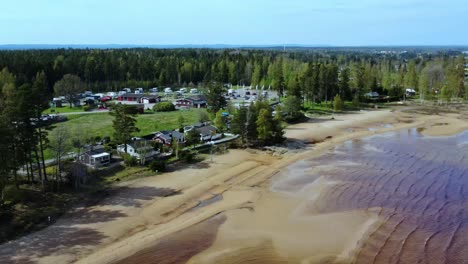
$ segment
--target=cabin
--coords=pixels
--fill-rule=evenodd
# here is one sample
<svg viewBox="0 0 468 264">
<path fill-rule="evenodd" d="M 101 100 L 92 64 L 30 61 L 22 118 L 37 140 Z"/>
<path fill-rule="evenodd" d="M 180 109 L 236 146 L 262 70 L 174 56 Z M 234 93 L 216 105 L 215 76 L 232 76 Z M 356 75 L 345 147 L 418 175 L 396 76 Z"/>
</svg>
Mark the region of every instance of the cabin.
<svg viewBox="0 0 468 264">
<path fill-rule="evenodd" d="M 111 154 L 107 152 L 105 152 L 104 148 L 101 146 L 90 146 L 87 151 L 77 157 L 76 160 L 81 163 L 86 165 L 86 166 L 94 168 L 98 168 L 109 165 L 111 161 Z"/>
<path fill-rule="evenodd" d="M 207 106 L 207 99 L 205 95 L 195 95 L 190 97 L 187 99 L 192 101 L 192 107 L 195 108 L 206 108 Z"/>
<path fill-rule="evenodd" d="M 139 138 L 132 138 L 131 142 L 127 144 L 126 143 L 127 150 L 127 154 L 131 156 L 136 158 L 138 160 L 143 163 L 145 163 L 154 159 L 159 155 L 159 151 L 154 150 L 153 145 L 152 147 L 151 141 L 145 139 Z M 121 154 L 125 154 L 125 144 L 122 144 L 117 146 L 117 152 Z"/>
<path fill-rule="evenodd" d="M 192 101 L 185 98 L 181 99 L 179 99 L 175 101 L 173 103 L 177 109 L 192 108 L 193 106 Z"/>
<path fill-rule="evenodd" d="M 167 131 L 160 131 L 155 133 L 153 139 L 155 141 L 163 144 L 170 147 L 174 139 L 177 140 L 178 143 L 185 143 L 185 137 L 184 133 L 180 133 L 179 131 L 169 131 L 165 130 Z"/>
<path fill-rule="evenodd" d="M 175 107 L 179 109 L 190 108 L 206 108 L 207 106 L 207 101 L 206 96 L 202 95 L 195 95 L 190 97 L 176 100 L 174 103 Z"/>
<path fill-rule="evenodd" d="M 372 92 L 368 93 L 364 94 L 364 95 L 366 98 L 375 99 L 379 98 L 379 94 L 376 92 Z"/>
<path fill-rule="evenodd" d="M 155 103 L 160 102 L 162 98 L 161 96 L 153 95 L 135 94 L 131 93 L 127 93 L 118 96 L 117 100 L 121 102 L 133 102 L 147 104 Z"/>
<path fill-rule="evenodd" d="M 416 92 L 415 90 L 411 88 L 407 88 L 405 91 L 406 96 L 415 96 Z"/>
<path fill-rule="evenodd" d="M 65 105 L 65 100 L 63 98 L 59 97 L 60 98 L 53 98 L 53 100 L 51 104 L 53 108 L 54 107 L 56 108 L 59 107 L 63 107 L 64 103 Z"/>
<path fill-rule="evenodd" d="M 222 134 L 217 132 L 218 129 L 214 126 L 209 124 L 210 123 L 197 123 L 192 126 L 190 126 L 184 127 L 184 132 L 186 133 L 194 129 L 199 133 L 201 142 L 205 142 L 215 140 L 221 139 L 222 138 Z"/>
</svg>

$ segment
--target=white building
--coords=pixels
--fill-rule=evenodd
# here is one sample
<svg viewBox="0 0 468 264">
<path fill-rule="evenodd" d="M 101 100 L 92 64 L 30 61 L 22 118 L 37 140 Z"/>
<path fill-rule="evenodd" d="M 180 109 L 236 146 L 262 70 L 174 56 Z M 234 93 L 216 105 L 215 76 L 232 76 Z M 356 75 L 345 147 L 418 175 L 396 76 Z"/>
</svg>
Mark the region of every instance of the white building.
<svg viewBox="0 0 468 264">
<path fill-rule="evenodd" d="M 153 146 L 151 145 L 151 141 L 139 138 L 133 138 L 131 142 L 128 144 L 126 144 L 127 150 L 127 154 L 133 157 L 134 157 L 141 162 L 144 163 L 153 159 L 159 154 L 159 151 L 154 150 Z M 124 144 L 117 146 L 117 152 L 123 154 L 125 153 L 125 144 Z"/>
</svg>

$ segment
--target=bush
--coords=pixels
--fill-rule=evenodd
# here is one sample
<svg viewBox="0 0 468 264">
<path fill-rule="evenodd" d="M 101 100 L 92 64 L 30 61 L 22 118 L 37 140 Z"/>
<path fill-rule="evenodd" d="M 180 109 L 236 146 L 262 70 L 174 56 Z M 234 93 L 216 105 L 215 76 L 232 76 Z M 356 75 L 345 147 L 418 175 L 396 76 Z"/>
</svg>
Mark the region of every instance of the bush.
<svg viewBox="0 0 468 264">
<path fill-rule="evenodd" d="M 343 106 L 344 106 L 343 102 L 339 95 L 336 95 L 334 98 L 333 107 L 334 105 L 334 111 L 337 112 L 341 112 L 343 110 Z"/>
<path fill-rule="evenodd" d="M 179 154 L 179 159 L 187 163 L 193 163 L 191 162 L 195 161 L 196 155 L 196 153 L 192 151 L 188 150 L 184 150 L 186 151 L 181 151 Z"/>
<path fill-rule="evenodd" d="M 358 95 L 356 94 L 353 99 L 352 103 L 355 108 L 360 108 L 360 100 Z"/>
<path fill-rule="evenodd" d="M 174 105 L 170 102 L 161 102 L 154 105 L 153 110 L 157 112 L 165 112 L 174 111 L 176 110 Z"/>
<path fill-rule="evenodd" d="M 128 154 L 123 154 L 123 157 L 125 165 L 131 167 L 136 166 L 138 163 L 137 159 L 134 157 Z"/>
<path fill-rule="evenodd" d="M 163 160 L 158 160 L 160 159 L 152 161 L 149 165 L 149 168 L 154 172 L 165 172 L 166 170 L 166 162 Z"/>
<path fill-rule="evenodd" d="M 83 111 L 87 111 L 85 112 L 90 111 L 92 110 L 92 107 L 88 105 L 84 106 L 83 107 Z"/>
</svg>

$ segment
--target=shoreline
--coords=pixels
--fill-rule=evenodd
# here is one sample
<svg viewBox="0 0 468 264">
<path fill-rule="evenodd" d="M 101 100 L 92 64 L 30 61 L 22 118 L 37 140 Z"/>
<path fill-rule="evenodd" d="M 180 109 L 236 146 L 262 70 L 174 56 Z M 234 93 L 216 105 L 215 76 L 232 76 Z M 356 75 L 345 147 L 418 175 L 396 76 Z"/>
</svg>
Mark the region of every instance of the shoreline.
<svg viewBox="0 0 468 264">
<path fill-rule="evenodd" d="M 199 263 L 195 259 L 202 259 L 204 252 L 221 252 L 227 248 L 222 244 L 228 241 L 229 226 L 239 223 L 249 226 L 246 220 L 252 217 L 250 207 L 255 212 L 265 210 L 265 214 L 259 213 L 260 217 L 270 216 L 269 205 L 273 211 L 281 210 L 265 201 L 265 197 L 279 195 L 271 190 L 272 181 L 291 164 L 305 158 L 311 159 L 319 156 L 331 148 L 349 140 L 410 128 L 425 127 L 424 135 L 449 135 L 468 128 L 467 121 L 462 121 L 456 116 L 413 115 L 399 111 L 380 110 L 362 112 L 354 114 L 333 115 L 334 121 L 325 117 L 313 119 L 308 122 L 289 126 L 286 130 L 286 136 L 291 140 L 298 140 L 306 143 L 306 149 L 295 153 L 290 151 L 285 154 L 275 157 L 262 151 L 240 150 L 231 150 L 226 154 L 214 157 L 214 163 L 208 164 L 207 168 L 193 168 L 139 180 L 131 184 L 130 188 L 141 188 L 149 186 L 156 186 L 180 191 L 181 195 L 146 200 L 136 207 L 117 205 L 101 205 L 93 206 L 92 210 L 116 210 L 126 215 L 111 221 L 78 225 L 84 228 L 98 229 L 105 237 L 97 245 L 80 248 L 76 251 L 59 250 L 48 256 L 33 258 L 40 263 L 54 262 L 67 263 L 110 263 L 125 259 L 153 245 L 163 238 L 192 227 L 220 213 L 227 214 L 226 222 L 222 224 L 213 245 L 195 256 L 189 263 Z M 379 218 L 374 221 L 366 221 L 364 226 L 360 225 L 359 236 L 344 229 L 343 233 L 349 238 L 345 245 L 334 249 L 335 260 L 348 261 L 359 248 L 358 244 L 379 222 Z M 268 254 L 281 254 L 276 251 L 278 245 L 251 237 L 253 242 L 258 241 Z M 352 219 L 371 219 L 374 212 L 369 210 L 363 214 L 338 216 Z M 197 209 L 199 203 L 219 194 L 223 198 Z M 297 202 L 279 198 L 278 203 L 293 204 Z M 444 134 L 440 132 L 440 127 L 444 127 L 448 132 Z M 283 251 L 296 250 L 284 246 Z M 20 252 L 16 253 L 19 259 L 24 253 Z M 314 141 L 323 141 L 313 145 L 309 143 Z M 329 260 L 332 254 L 323 257 Z M 65 220 L 59 224 L 68 225 Z"/>
</svg>

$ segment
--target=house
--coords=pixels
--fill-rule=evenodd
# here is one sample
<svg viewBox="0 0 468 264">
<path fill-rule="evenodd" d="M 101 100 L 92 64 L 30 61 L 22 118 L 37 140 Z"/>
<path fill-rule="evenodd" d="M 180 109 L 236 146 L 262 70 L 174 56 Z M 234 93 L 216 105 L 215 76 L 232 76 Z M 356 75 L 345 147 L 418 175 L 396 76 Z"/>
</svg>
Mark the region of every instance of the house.
<svg viewBox="0 0 468 264">
<path fill-rule="evenodd" d="M 190 97 L 176 100 L 174 103 L 174 104 L 178 109 L 183 108 L 203 108 L 207 107 L 207 101 L 206 96 L 202 95 L 195 95 Z"/>
<path fill-rule="evenodd" d="M 60 98 L 53 98 L 52 105 L 51 103 L 52 107 L 63 107 L 64 103 L 65 105 L 65 100 L 63 98 L 59 97 Z"/>
<path fill-rule="evenodd" d="M 77 157 L 77 161 L 78 161 L 87 166 L 94 168 L 98 168 L 109 165 L 111 160 L 111 154 L 107 152 L 105 152 L 104 148 L 101 146 L 91 146 L 82 154 Z"/>
<path fill-rule="evenodd" d="M 195 95 L 190 97 L 187 99 L 192 101 L 192 107 L 195 108 L 206 108 L 207 106 L 207 99 L 205 95 Z"/>
<path fill-rule="evenodd" d="M 185 98 L 181 99 L 176 100 L 174 103 L 173 103 L 177 109 L 191 108 L 193 107 L 192 102 L 192 101 Z"/>
<path fill-rule="evenodd" d="M 405 90 L 406 96 L 413 96 L 417 93 L 416 92 L 415 90 L 411 88 L 408 88 Z"/>
<path fill-rule="evenodd" d="M 167 131 L 160 131 L 155 133 L 153 139 L 155 141 L 163 144 L 169 146 L 171 145 L 174 139 L 177 140 L 178 143 L 185 143 L 185 137 L 184 133 L 180 133 L 179 131 L 169 131 L 165 130 Z"/>
<path fill-rule="evenodd" d="M 222 134 L 217 132 L 218 129 L 214 126 L 209 124 L 210 123 L 197 123 L 192 126 L 188 126 L 184 128 L 184 132 L 188 132 L 194 129 L 200 134 L 200 140 L 201 142 L 205 142 L 220 139 L 222 136 Z"/>
<path fill-rule="evenodd" d="M 127 149 L 127 153 L 131 156 L 144 163 L 148 161 L 153 160 L 159 153 L 158 151 L 154 150 L 153 145 L 152 147 L 151 141 L 145 139 L 139 138 L 133 138 L 130 143 L 126 144 Z M 124 154 L 125 152 L 125 144 L 122 144 L 117 146 L 117 152 L 120 153 Z"/>
<path fill-rule="evenodd" d="M 162 98 L 162 96 L 154 95 L 150 95 L 148 96 L 144 95 L 139 99 L 139 103 L 147 104 L 151 104 L 159 102 L 161 102 Z"/>
<path fill-rule="evenodd" d="M 372 92 L 364 94 L 365 97 L 373 99 L 379 98 L 379 94 L 376 92 Z"/>
<path fill-rule="evenodd" d="M 117 100 L 123 102 L 133 102 L 147 104 L 160 102 L 162 97 L 161 96 L 153 95 L 135 94 L 131 93 L 127 93 L 118 96 Z"/>
</svg>

